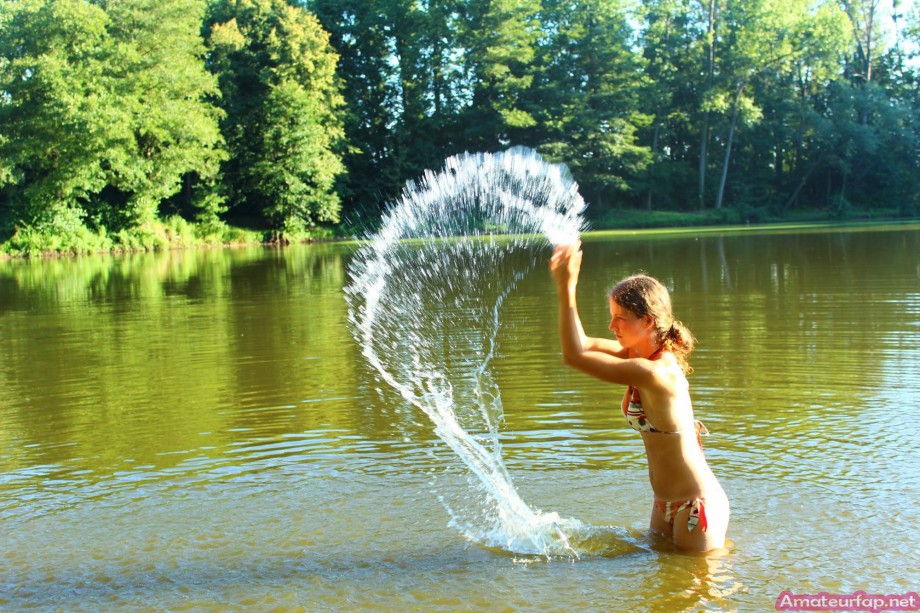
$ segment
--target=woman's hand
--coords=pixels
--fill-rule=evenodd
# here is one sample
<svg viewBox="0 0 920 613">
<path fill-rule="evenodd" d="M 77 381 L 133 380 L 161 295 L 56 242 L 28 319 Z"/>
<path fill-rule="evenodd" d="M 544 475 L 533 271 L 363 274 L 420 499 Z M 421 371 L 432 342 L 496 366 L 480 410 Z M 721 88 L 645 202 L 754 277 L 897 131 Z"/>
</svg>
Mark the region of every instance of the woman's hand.
<svg viewBox="0 0 920 613">
<path fill-rule="evenodd" d="M 559 291 L 574 291 L 577 284 L 579 274 L 582 260 L 581 241 L 577 241 L 569 245 L 561 245 L 556 247 L 551 257 L 550 264 L 550 271 Z"/>
</svg>

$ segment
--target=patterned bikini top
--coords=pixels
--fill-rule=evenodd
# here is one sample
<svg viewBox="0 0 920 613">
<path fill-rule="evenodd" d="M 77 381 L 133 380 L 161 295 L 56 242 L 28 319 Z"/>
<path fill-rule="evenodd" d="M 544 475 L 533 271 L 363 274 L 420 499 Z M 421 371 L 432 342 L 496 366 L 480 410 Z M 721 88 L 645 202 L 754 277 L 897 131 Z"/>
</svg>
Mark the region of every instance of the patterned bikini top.
<svg viewBox="0 0 920 613">
<path fill-rule="evenodd" d="M 629 398 L 628 404 L 624 411 L 624 415 L 629 425 L 635 430 L 639 432 L 661 432 L 653 427 L 648 420 L 641 403 L 641 399 L 637 389 L 630 386 L 627 391 Z"/>
<path fill-rule="evenodd" d="M 649 421 L 642 406 L 641 398 L 638 389 L 630 385 L 627 390 L 628 401 L 627 406 L 623 411 L 628 424 L 635 430 L 639 432 L 662 433 L 679 433 L 679 431 L 661 431 L 653 427 Z M 702 449 L 702 434 L 710 434 L 701 421 L 695 420 L 694 424 L 698 442 Z M 659 348 L 654 353 L 649 356 L 648 360 L 654 360 L 661 352 L 663 348 Z"/>
<path fill-rule="evenodd" d="M 630 385 L 627 390 L 628 401 L 627 408 L 624 409 L 624 415 L 629 425 L 635 430 L 639 432 L 659 432 L 649 422 L 642 406 L 641 400 L 638 389 Z M 653 361 L 661 352 L 664 347 L 660 347 L 647 358 Z"/>
</svg>

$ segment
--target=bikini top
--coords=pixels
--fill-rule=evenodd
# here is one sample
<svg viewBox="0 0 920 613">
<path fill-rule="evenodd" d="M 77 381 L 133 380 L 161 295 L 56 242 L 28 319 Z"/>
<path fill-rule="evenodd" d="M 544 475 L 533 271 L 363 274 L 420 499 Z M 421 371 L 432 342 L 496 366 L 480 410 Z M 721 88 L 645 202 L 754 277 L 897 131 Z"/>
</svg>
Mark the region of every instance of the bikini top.
<svg viewBox="0 0 920 613">
<path fill-rule="evenodd" d="M 662 432 L 652 426 L 648 420 L 641 403 L 641 399 L 637 389 L 630 386 L 627 391 L 629 398 L 628 406 L 623 411 L 628 424 L 635 430 L 639 432 Z"/>
<path fill-rule="evenodd" d="M 641 399 L 638 389 L 630 385 L 627 390 L 628 402 L 627 406 L 623 411 L 628 424 L 635 430 L 639 432 L 663 433 L 674 434 L 681 432 L 679 431 L 661 431 L 653 427 L 649 421 L 642 406 Z M 699 445 L 702 449 L 702 434 L 710 434 L 701 421 L 695 420 L 694 425 Z M 659 348 L 647 359 L 654 360 L 661 352 L 663 348 Z"/>
</svg>

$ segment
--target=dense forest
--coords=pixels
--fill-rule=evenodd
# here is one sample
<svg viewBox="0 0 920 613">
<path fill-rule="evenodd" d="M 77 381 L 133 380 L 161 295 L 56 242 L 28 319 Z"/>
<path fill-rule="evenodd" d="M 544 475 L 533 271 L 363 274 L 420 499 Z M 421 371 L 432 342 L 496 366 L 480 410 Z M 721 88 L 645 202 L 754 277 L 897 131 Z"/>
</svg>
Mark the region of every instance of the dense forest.
<svg viewBox="0 0 920 613">
<path fill-rule="evenodd" d="M 711 221 L 753 222 L 818 214 L 827 217 L 920 215 L 920 4 L 886 0 L 265 0 L 4 0 L 0 5 L 0 242 L 7 253 L 155 248 L 177 241 L 294 240 L 310 236 L 346 235 L 372 226 L 405 183 L 456 153 L 525 146 L 569 167 L 585 198 L 594 227 L 647 222 L 664 212 Z"/>
</svg>

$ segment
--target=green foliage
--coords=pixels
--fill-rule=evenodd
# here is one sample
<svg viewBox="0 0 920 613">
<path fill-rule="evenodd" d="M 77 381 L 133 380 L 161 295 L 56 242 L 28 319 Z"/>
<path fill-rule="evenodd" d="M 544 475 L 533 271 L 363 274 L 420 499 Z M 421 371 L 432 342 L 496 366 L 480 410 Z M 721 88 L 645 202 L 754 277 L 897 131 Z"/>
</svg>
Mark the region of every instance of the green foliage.
<svg viewBox="0 0 920 613">
<path fill-rule="evenodd" d="M 20 256 L 42 255 L 48 253 L 65 253 L 76 254 L 100 252 L 111 248 L 112 243 L 103 230 L 95 232 L 88 229 L 84 224 L 79 211 L 71 208 L 64 208 L 47 215 L 31 224 L 17 228 L 9 239 L 3 246 L 3 251 L 9 255 Z"/>
<path fill-rule="evenodd" d="M 240 215 L 260 214 L 278 239 L 298 235 L 317 222 L 338 222 L 339 198 L 335 190 L 336 180 L 345 171 L 338 151 L 344 135 L 340 114 L 343 102 L 335 76 L 336 54 L 329 45 L 328 36 L 311 13 L 280 0 L 217 1 L 211 5 L 205 27 L 211 50 L 211 68 L 218 76 L 223 97 L 222 106 L 226 114 L 222 126 L 231 155 L 223 172 L 231 212 Z"/>
<path fill-rule="evenodd" d="M 204 236 L 199 233 L 204 226 L 192 223 L 179 216 L 175 216 L 123 229 L 110 233 L 104 228 L 89 230 L 80 217 L 70 210 L 59 213 L 52 218 L 18 228 L 3 246 L 2 252 L 14 256 L 39 256 L 49 254 L 88 254 L 109 251 L 159 251 L 172 248 L 209 244 L 221 244 L 233 242 L 225 229 L 219 233 Z M 250 233 L 245 236 L 247 242 L 258 242 L 261 238 L 256 234 Z"/>
<path fill-rule="evenodd" d="M 515 144 L 516 136 L 522 135 L 522 129 L 534 126 L 536 122 L 531 113 L 525 108 L 524 99 L 533 82 L 535 48 L 540 33 L 539 0 L 494 0 L 490 2 L 472 2 L 467 4 L 461 23 L 458 42 L 465 49 L 464 72 L 470 79 L 468 86 L 472 103 L 464 109 L 461 116 L 463 127 L 463 145 L 478 150 L 493 150 Z"/>
<path fill-rule="evenodd" d="M 321 108 L 317 108 L 313 95 L 302 86 L 292 81 L 284 81 L 269 92 L 265 110 L 261 149 L 265 153 L 262 158 L 254 161 L 251 171 L 259 192 L 271 203 L 262 209 L 274 227 L 282 227 L 286 233 L 296 233 L 317 221 L 338 222 L 339 200 L 334 191 L 336 177 L 343 171 L 342 163 L 332 150 L 341 135 L 339 130 L 331 131 L 323 125 Z"/>
<path fill-rule="evenodd" d="M 108 185 L 128 195 L 126 205 L 120 212 L 125 218 L 124 226 L 129 227 L 155 221 L 160 202 L 179 192 L 184 177 L 194 174 L 198 181 L 208 181 L 217 175 L 219 164 L 226 156 L 221 147 L 223 142 L 217 121 L 221 115 L 220 110 L 206 101 L 218 95 L 217 80 L 203 66 L 204 44 L 198 33 L 204 14 L 204 0 L 133 0 L 104 4 L 112 23 L 110 32 L 115 48 L 111 69 L 119 88 L 120 108 L 126 115 L 131 136 L 125 159 L 113 161 L 108 171 Z"/>
<path fill-rule="evenodd" d="M 396 3 L 368 2 L 362 0 L 317 0 L 310 5 L 325 29 L 330 33 L 330 42 L 339 54 L 338 72 L 344 98 L 349 102 L 342 118 L 348 145 L 342 158 L 348 170 L 343 182 L 343 194 L 353 210 L 364 204 L 370 204 L 373 211 L 367 216 L 374 216 L 379 212 L 375 202 L 375 188 L 391 195 L 399 189 L 401 172 L 398 168 L 402 157 L 398 152 L 398 139 L 391 126 L 398 120 L 399 85 L 412 77 L 401 78 L 400 71 L 406 62 L 389 62 L 392 46 L 390 35 L 394 30 L 408 35 L 412 30 L 391 28 L 387 25 L 395 22 L 395 16 L 386 13 Z"/>
<path fill-rule="evenodd" d="M 920 5 L 886 18 L 876 0 L 424 0 L 10 0 L 0 3 L 0 244 L 15 254 L 108 249 L 162 249 L 201 242 L 286 241 L 352 233 L 375 225 L 383 203 L 396 197 L 405 182 L 460 151 L 529 146 L 572 169 L 596 226 L 639 212 L 656 224 L 719 208 L 712 220 L 749 222 L 812 214 L 851 217 L 920 213 Z"/>
<path fill-rule="evenodd" d="M 106 104 L 113 87 L 105 69 L 106 59 L 111 50 L 107 34 L 109 19 L 99 7 L 76 0 L 63 0 L 51 3 L 34 0 L 18 0 L 0 4 L 0 58 L 0 91 L 4 97 L 0 101 L 0 166 L 3 170 L 3 200 L 12 215 L 27 222 L 54 225 L 54 216 L 61 215 L 61 227 L 68 227 L 83 214 L 80 205 L 105 186 L 105 165 L 110 147 L 116 147 L 126 136 L 120 126 L 121 113 L 114 104 Z"/>
<path fill-rule="evenodd" d="M 19 0 L 0 5 L 0 90 L 3 94 L 0 110 L 0 182 L 5 224 L 19 229 L 18 236 L 32 237 L 60 233 L 58 244 L 51 240 L 50 247 L 30 238 L 31 250 L 61 249 L 92 250 L 103 246 L 106 239 L 92 240 L 88 237 L 156 221 L 159 203 L 179 192 L 184 180 L 191 175 L 203 181 L 215 176 L 223 155 L 217 121 L 219 111 L 203 99 L 217 94 L 216 81 L 203 67 L 204 46 L 197 33 L 203 14 L 203 0 L 133 0 L 116 3 L 91 3 L 75 0 L 55 1 Z"/>
<path fill-rule="evenodd" d="M 651 148 L 638 142 L 638 132 L 649 125 L 652 117 L 639 109 L 639 96 L 646 82 L 642 72 L 641 58 L 630 49 L 631 42 L 628 15 L 620 4 L 606 0 L 545 0 L 541 22 L 552 35 L 544 38 L 540 47 L 540 63 L 544 68 L 533 91 L 531 105 L 542 126 L 549 128 L 535 137 L 540 149 L 551 158 L 568 164 L 579 183 L 584 196 L 593 207 L 593 215 L 599 215 L 616 198 L 635 189 L 635 184 L 651 162 Z"/>
</svg>

